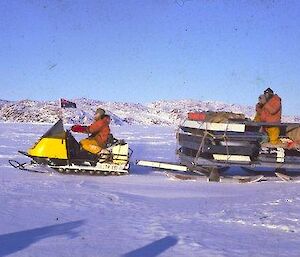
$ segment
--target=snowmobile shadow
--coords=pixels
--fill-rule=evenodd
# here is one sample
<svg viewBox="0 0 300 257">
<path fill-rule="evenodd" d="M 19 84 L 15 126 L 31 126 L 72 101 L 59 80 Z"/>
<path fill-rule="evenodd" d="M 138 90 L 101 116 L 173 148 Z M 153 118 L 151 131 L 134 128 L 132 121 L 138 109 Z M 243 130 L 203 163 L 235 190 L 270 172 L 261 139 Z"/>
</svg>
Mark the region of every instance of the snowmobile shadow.
<svg viewBox="0 0 300 257">
<path fill-rule="evenodd" d="M 53 225 L 34 229 L 21 231 L 2 235 L 0 235 L 0 257 L 6 256 L 16 252 L 20 251 L 41 240 L 47 238 L 56 236 L 65 235 L 69 237 L 69 238 L 73 238 L 78 236 L 78 232 L 73 230 L 77 228 L 84 224 L 84 220 L 79 220 L 77 221 L 69 222 L 56 225 Z"/>
<path fill-rule="evenodd" d="M 152 168 L 139 166 L 135 164 L 131 164 L 130 173 L 130 174 L 139 175 L 147 175 L 153 173 L 153 169 Z"/>
<path fill-rule="evenodd" d="M 167 236 L 163 238 L 153 242 L 143 247 L 130 252 L 122 256 L 123 257 L 141 257 L 139 256 L 148 257 L 154 257 L 159 255 L 168 249 L 172 247 L 177 244 L 178 240 L 176 237 L 172 236 Z"/>
</svg>

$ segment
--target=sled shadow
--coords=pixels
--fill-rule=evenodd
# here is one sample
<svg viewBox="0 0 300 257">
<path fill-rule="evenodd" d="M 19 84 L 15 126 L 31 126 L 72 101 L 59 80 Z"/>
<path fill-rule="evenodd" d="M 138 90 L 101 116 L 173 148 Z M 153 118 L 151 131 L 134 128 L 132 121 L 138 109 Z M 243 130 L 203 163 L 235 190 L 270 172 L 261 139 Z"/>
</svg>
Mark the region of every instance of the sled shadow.
<svg viewBox="0 0 300 257">
<path fill-rule="evenodd" d="M 141 257 L 139 256 L 148 257 L 154 257 L 159 255 L 176 244 L 178 240 L 176 237 L 171 236 L 167 236 L 163 238 L 153 242 L 143 247 L 130 252 L 122 256 L 123 257 Z"/>
<path fill-rule="evenodd" d="M 43 239 L 56 236 L 65 235 L 71 238 L 78 236 L 78 232 L 73 230 L 77 228 L 84 224 L 84 220 L 80 220 L 78 221 L 69 222 L 61 224 L 48 226 L 34 229 L 21 231 L 7 234 L 0 235 L 0 257 L 6 256 L 13 253 L 20 251 L 28 247 L 32 244 L 37 242 Z"/>
</svg>

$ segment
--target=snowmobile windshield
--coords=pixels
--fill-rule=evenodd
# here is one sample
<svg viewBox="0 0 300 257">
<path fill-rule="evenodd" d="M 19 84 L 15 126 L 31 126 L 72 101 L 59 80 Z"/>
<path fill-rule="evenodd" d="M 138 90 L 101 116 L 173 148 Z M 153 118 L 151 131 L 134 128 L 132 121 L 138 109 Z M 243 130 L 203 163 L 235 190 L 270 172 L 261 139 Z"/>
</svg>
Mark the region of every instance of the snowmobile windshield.
<svg viewBox="0 0 300 257">
<path fill-rule="evenodd" d="M 65 131 L 63 126 L 63 122 L 60 118 L 42 137 L 45 138 L 55 138 L 64 139 L 65 137 Z"/>
</svg>

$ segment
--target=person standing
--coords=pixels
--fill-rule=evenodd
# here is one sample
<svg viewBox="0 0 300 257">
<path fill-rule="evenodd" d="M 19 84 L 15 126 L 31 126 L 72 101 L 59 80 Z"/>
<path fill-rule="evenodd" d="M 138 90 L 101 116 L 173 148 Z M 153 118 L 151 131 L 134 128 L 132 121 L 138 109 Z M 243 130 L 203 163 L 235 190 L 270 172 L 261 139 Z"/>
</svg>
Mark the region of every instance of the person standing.
<svg viewBox="0 0 300 257">
<path fill-rule="evenodd" d="M 281 98 L 276 94 L 274 94 L 274 92 L 271 88 L 267 88 L 264 92 L 264 94 L 260 96 L 258 104 L 256 106 L 256 116 L 254 120 L 254 121 L 258 122 L 275 123 L 280 123 L 281 121 L 282 109 Z M 264 127 L 268 135 L 270 143 L 275 145 L 280 143 L 279 137 L 280 133 L 280 128 L 276 126 L 272 125 Z"/>
</svg>

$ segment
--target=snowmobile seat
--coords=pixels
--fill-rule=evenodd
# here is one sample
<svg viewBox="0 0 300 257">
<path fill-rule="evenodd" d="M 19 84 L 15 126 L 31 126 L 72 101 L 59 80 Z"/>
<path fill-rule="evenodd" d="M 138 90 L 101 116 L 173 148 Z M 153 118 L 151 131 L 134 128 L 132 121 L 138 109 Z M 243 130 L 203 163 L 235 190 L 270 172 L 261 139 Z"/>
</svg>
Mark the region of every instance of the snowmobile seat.
<svg viewBox="0 0 300 257">
<path fill-rule="evenodd" d="M 119 140 L 115 138 L 114 138 L 113 134 L 109 134 L 109 136 L 107 140 L 106 147 L 105 148 L 111 147 L 112 146 L 116 144 Z"/>
</svg>

